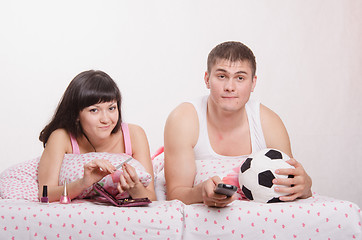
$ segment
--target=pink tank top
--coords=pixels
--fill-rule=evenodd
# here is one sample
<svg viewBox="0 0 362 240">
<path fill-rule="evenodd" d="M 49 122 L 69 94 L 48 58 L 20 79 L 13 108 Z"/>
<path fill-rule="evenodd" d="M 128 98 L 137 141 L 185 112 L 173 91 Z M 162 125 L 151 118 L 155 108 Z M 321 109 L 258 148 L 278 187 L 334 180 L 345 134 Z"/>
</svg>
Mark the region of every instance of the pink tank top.
<svg viewBox="0 0 362 240">
<path fill-rule="evenodd" d="M 121 123 L 121 127 L 123 134 L 125 149 L 125 153 L 128 155 L 132 156 L 132 150 L 130 137 L 128 125 L 127 123 Z M 79 146 L 75 138 L 70 133 L 70 139 L 71 141 L 73 154 L 80 154 Z"/>
</svg>

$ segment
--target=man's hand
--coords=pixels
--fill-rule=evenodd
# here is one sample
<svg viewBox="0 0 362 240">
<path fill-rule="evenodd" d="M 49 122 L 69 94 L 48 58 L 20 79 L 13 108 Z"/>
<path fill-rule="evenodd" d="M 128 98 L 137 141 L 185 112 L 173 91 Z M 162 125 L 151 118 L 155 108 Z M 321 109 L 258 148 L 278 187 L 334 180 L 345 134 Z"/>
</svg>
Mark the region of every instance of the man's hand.
<svg viewBox="0 0 362 240">
<path fill-rule="evenodd" d="M 227 195 L 219 194 L 215 193 L 214 190 L 217 184 L 222 182 L 219 176 L 213 176 L 207 180 L 202 183 L 202 193 L 203 203 L 208 206 L 213 207 L 224 207 L 228 205 L 230 203 L 235 200 L 235 196 L 229 197 L 225 196 Z"/>
<path fill-rule="evenodd" d="M 302 165 L 293 158 L 292 158 L 286 162 L 295 167 L 294 169 L 278 169 L 274 172 L 281 175 L 294 175 L 294 178 L 278 179 L 273 179 L 273 183 L 277 185 L 283 185 L 288 187 L 276 187 L 275 190 L 276 192 L 285 193 L 288 195 L 279 197 L 280 201 L 292 201 L 298 198 L 307 198 L 312 196 L 311 188 L 312 184 L 312 180 L 307 174 Z"/>
</svg>

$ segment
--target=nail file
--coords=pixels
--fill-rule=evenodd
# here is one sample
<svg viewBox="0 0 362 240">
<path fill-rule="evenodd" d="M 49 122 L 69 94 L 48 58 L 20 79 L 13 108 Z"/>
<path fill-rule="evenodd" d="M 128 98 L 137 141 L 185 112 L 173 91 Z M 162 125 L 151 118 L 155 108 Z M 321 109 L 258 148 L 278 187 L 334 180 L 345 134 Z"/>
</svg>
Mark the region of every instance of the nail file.
<svg viewBox="0 0 362 240">
<path fill-rule="evenodd" d="M 118 169 L 122 167 L 123 165 L 124 164 L 130 161 L 131 159 L 132 161 L 132 157 L 131 157 L 127 159 L 117 166 L 116 169 Z"/>
</svg>

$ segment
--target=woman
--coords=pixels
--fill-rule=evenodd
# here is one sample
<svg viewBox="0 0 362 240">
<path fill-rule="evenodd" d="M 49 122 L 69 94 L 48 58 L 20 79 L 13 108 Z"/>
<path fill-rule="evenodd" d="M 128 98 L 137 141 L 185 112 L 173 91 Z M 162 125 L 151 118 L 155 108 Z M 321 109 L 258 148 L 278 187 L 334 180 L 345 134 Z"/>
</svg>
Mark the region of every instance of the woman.
<svg viewBox="0 0 362 240">
<path fill-rule="evenodd" d="M 151 183 L 146 187 L 140 182 L 135 170 L 130 164 L 123 164 L 123 173 L 120 177 L 118 185 L 119 192 L 127 191 L 132 198 L 146 197 L 156 201 L 154 189 L 152 163 L 150 157 L 148 141 L 144 130 L 137 125 L 122 123 L 121 106 L 121 94 L 116 84 L 109 75 L 101 71 L 90 70 L 78 74 L 71 82 L 67 88 L 50 123 L 41 131 L 39 138 L 43 143 L 45 148 L 40 160 L 38 173 L 39 191 L 39 199 L 42 195 L 43 184 L 48 186 L 48 198 L 50 202 L 59 200 L 63 190 L 63 186 L 58 186 L 60 169 L 65 154 L 81 154 L 91 152 L 127 153 L 140 162 L 148 173 L 152 176 Z M 109 174 L 115 172 L 116 168 L 106 159 L 96 159 L 84 165 L 84 176 L 80 179 L 67 184 L 68 195 L 71 199 L 76 197 L 93 184 Z M 126 149 L 132 149 L 129 154 Z"/>
</svg>

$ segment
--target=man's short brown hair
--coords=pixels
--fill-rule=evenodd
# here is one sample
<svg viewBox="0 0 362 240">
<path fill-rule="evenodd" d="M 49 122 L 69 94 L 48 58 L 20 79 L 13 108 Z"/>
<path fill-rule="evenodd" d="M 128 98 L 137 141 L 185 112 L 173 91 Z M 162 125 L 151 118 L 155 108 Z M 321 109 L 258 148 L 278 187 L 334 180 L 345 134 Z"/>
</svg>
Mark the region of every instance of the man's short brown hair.
<svg viewBox="0 0 362 240">
<path fill-rule="evenodd" d="M 207 63 L 207 70 L 210 74 L 211 69 L 216 63 L 218 60 L 222 60 L 223 59 L 228 60 L 232 62 L 242 61 L 246 61 L 249 62 L 252 70 L 252 77 L 254 77 L 256 72 L 256 62 L 255 57 L 253 53 L 250 48 L 247 47 L 247 46 L 240 42 L 232 41 L 227 41 L 229 42 L 225 42 L 218 45 L 212 49 L 208 56 Z"/>
</svg>

